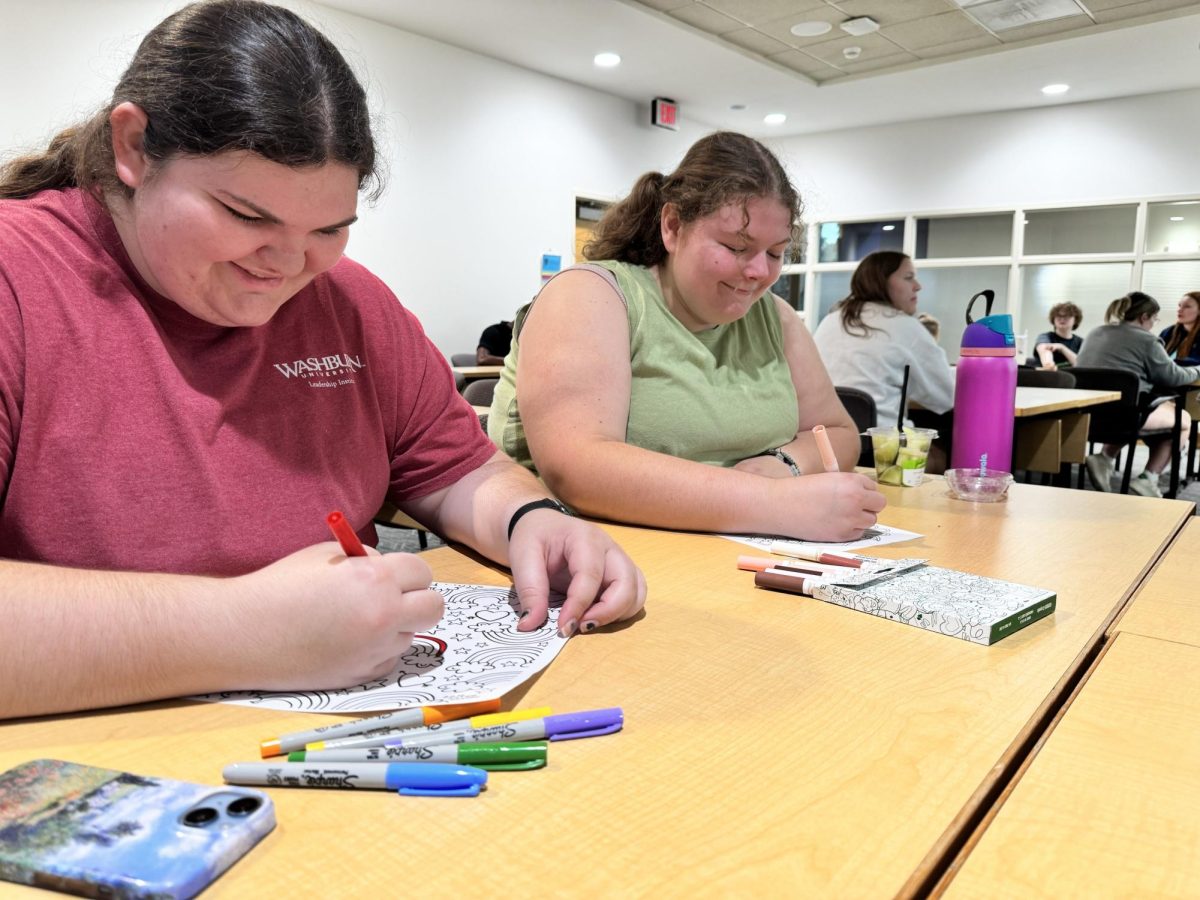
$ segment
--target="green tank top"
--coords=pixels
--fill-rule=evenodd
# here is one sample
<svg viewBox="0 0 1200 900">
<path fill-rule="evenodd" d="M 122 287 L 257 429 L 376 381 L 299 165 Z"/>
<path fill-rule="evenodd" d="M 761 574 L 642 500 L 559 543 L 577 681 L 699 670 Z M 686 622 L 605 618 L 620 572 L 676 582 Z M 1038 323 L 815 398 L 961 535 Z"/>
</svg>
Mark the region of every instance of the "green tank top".
<svg viewBox="0 0 1200 900">
<path fill-rule="evenodd" d="M 703 463 L 725 466 L 794 440 L 798 427 L 798 402 L 784 353 L 782 327 L 773 295 L 767 292 L 741 320 L 698 333 L 689 332 L 667 307 L 654 274 L 649 268 L 613 261 L 591 263 L 612 273 L 626 308 L 630 335 L 631 393 L 625 439 L 630 445 Z M 521 329 L 528 306 L 517 313 L 511 348 L 493 398 L 488 421 L 488 435 L 510 457 L 535 472 L 518 409 L 515 380 Z"/>
</svg>

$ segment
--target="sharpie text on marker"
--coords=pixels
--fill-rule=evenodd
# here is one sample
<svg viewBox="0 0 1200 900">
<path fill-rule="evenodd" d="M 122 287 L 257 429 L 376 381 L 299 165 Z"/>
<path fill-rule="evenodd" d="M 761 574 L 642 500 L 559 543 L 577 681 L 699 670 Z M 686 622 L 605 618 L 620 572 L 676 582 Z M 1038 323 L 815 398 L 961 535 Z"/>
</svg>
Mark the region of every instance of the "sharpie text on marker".
<svg viewBox="0 0 1200 900">
<path fill-rule="evenodd" d="M 383 746 L 390 742 L 426 735 L 469 731 L 475 729 L 528 719 L 542 718 L 551 714 L 551 707 L 537 707 L 529 709 L 494 713 L 434 724 L 423 728 L 391 729 L 380 733 L 312 742 L 305 745 L 304 750 L 315 751 Z"/>
<path fill-rule="evenodd" d="M 223 777 L 228 784 L 277 787 L 327 788 L 357 790 L 393 790 L 408 796 L 477 796 L 487 781 L 487 772 L 478 768 L 457 765 L 412 763 L 364 763 L 251 762 L 230 764 L 223 768 Z"/>
<path fill-rule="evenodd" d="M 309 742 L 324 741 L 346 736 L 390 733 L 400 729 L 415 728 L 453 721 L 498 710 L 500 706 L 500 699 L 435 707 L 422 707 L 385 713 L 377 716 L 318 727 L 310 730 L 288 733 L 260 743 L 260 752 L 264 758 L 284 754 L 303 749 Z"/>
<path fill-rule="evenodd" d="M 462 732 L 434 734 L 412 738 L 402 738 L 386 742 L 384 746 L 431 746 L 439 744 L 526 741 L 547 739 L 557 741 L 611 734 L 623 728 L 623 711 L 619 708 L 606 708 L 597 710 L 549 716 L 541 719 L 531 719 Z"/>
<path fill-rule="evenodd" d="M 488 770 L 509 771 L 534 769 L 544 767 L 547 761 L 547 744 L 543 741 L 514 743 L 447 744 L 431 746 L 397 747 L 379 747 L 314 751 L 296 751 L 289 754 L 288 762 L 329 763 L 344 762 L 383 763 L 394 762 L 468 765 Z"/>
</svg>

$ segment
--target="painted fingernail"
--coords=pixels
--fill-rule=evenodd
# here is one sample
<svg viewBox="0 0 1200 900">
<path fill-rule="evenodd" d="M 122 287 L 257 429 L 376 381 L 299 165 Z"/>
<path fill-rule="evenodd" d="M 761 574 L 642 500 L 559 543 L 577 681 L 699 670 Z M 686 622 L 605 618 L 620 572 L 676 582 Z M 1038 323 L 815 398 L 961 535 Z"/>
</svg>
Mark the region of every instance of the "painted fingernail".
<svg viewBox="0 0 1200 900">
<path fill-rule="evenodd" d="M 584 623 L 581 627 L 581 631 L 585 633 L 589 633 L 593 631 L 598 627 L 596 621 L 589 621 Z"/>
<path fill-rule="evenodd" d="M 561 638 L 568 638 L 575 633 L 577 625 L 577 620 L 571 619 L 564 624 L 560 624 L 558 631 L 558 636 Z"/>
</svg>

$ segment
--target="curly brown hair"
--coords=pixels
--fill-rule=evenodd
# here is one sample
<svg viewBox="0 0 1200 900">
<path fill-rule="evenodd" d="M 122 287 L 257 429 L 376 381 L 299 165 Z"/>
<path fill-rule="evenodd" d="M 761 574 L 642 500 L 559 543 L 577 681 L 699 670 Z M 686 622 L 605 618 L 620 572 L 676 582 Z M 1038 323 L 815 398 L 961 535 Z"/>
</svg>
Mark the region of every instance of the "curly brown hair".
<svg viewBox="0 0 1200 900">
<path fill-rule="evenodd" d="M 1060 316 L 1072 316 L 1074 321 L 1072 327 L 1072 331 L 1076 330 L 1081 326 L 1083 319 L 1083 313 L 1079 306 L 1069 301 L 1056 304 L 1049 310 L 1048 319 L 1049 323 L 1054 326 L 1056 318 Z"/>
<path fill-rule="evenodd" d="M 798 240 L 802 207 L 800 198 L 779 161 L 764 145 L 749 137 L 733 132 L 716 132 L 701 139 L 692 145 L 675 171 L 668 175 L 657 172 L 646 173 L 638 179 L 629 195 L 608 210 L 597 225 L 593 237 L 582 249 L 587 260 L 615 260 L 645 266 L 653 266 L 662 262 L 668 255 L 661 236 L 661 216 L 664 206 L 669 203 L 677 208 L 681 224 L 689 224 L 705 217 L 731 203 L 744 203 L 755 198 L 777 198 L 791 213 L 793 241 Z M 746 225 L 750 218 L 743 209 Z"/>
</svg>

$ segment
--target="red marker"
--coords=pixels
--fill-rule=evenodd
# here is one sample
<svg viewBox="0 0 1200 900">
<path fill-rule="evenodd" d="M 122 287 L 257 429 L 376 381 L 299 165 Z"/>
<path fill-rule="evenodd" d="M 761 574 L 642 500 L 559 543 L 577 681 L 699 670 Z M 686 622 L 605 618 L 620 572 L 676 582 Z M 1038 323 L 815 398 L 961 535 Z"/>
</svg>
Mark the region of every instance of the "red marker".
<svg viewBox="0 0 1200 900">
<path fill-rule="evenodd" d="M 335 510 L 328 515 L 326 520 L 333 534 L 340 544 L 345 554 L 350 557 L 363 557 L 367 554 L 360 540 L 342 513 Z"/>
</svg>

